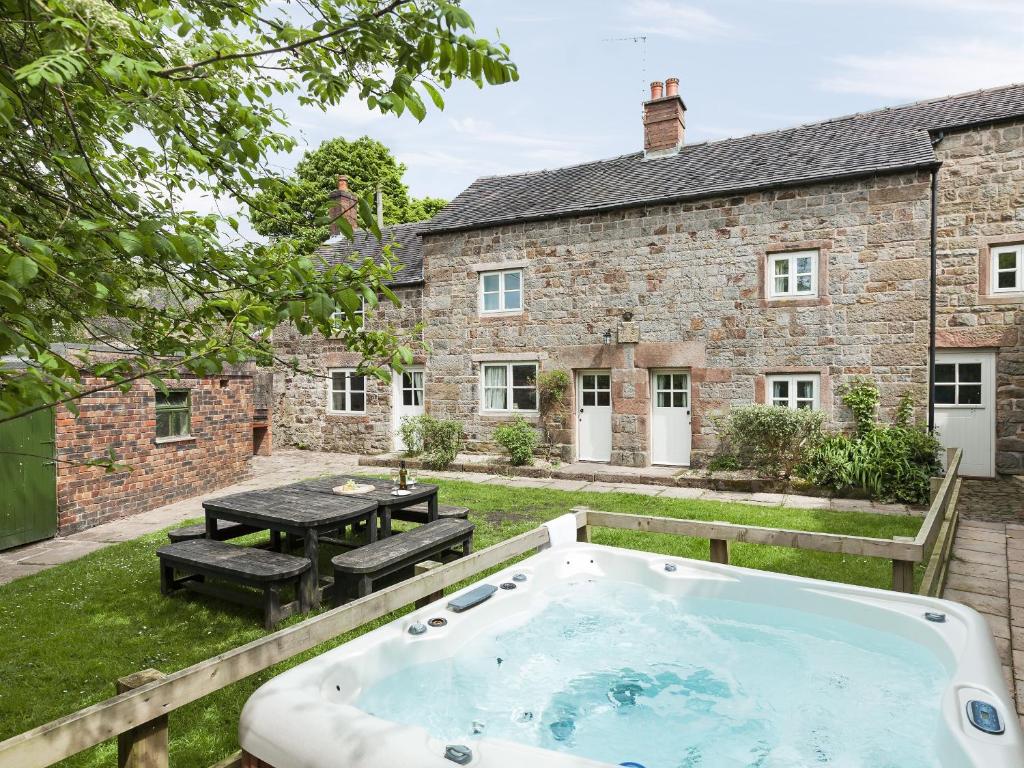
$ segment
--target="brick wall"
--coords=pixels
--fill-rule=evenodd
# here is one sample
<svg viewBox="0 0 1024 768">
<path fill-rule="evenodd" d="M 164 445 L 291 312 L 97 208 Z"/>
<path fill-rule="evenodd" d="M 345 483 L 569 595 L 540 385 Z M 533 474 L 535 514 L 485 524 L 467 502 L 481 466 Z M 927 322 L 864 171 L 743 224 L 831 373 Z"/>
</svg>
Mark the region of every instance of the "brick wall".
<svg viewBox="0 0 1024 768">
<path fill-rule="evenodd" d="M 938 250 L 941 267 L 938 294 L 938 347 L 943 348 L 996 349 L 996 469 L 1001 472 L 1024 474 L 1024 295 L 990 295 L 988 275 L 989 246 L 1024 242 L 1024 121 L 1011 124 L 949 133 L 938 144 L 937 153 L 944 163 L 939 175 Z"/>
<path fill-rule="evenodd" d="M 250 376 L 234 375 L 208 379 L 186 378 L 168 383 L 171 387 L 191 390 L 191 438 L 157 442 L 155 435 L 155 393 L 149 382 L 137 382 L 130 391 L 106 390 L 81 399 L 78 417 L 61 408 L 56 416 L 57 478 L 59 525 L 61 532 L 68 533 L 129 514 L 141 512 L 236 482 L 248 474 L 253 450 L 252 413 L 252 381 Z M 132 469 L 108 474 L 102 469 L 80 465 L 84 461 L 102 457 L 112 448 L 120 461 Z M 103 382 L 94 379 L 83 382 L 86 387 L 100 386 Z"/>
<path fill-rule="evenodd" d="M 883 410 L 891 412 L 902 392 L 910 390 L 925 403 L 928 331 L 929 175 L 913 173 L 539 222 L 428 236 L 425 244 L 426 338 L 431 350 L 426 393 L 428 412 L 465 421 L 471 442 L 487 448 L 494 425 L 505 419 L 479 413 L 479 363 L 488 356 L 524 356 L 539 360 L 543 369 L 611 368 L 613 388 L 612 463 L 641 466 L 649 462 L 650 370 L 659 367 L 690 368 L 692 376 L 693 449 L 697 461 L 716 445 L 712 418 L 732 405 L 754 402 L 766 373 L 812 371 L 823 376 L 823 409 L 834 422 L 850 419 L 838 400 L 840 384 L 854 375 L 871 373 L 881 385 Z M 766 301 L 762 268 L 769 252 L 819 248 L 823 277 L 819 300 Z M 529 261 L 524 274 L 524 313 L 493 319 L 478 316 L 478 264 L 522 261 Z M 606 328 L 622 334 L 624 311 L 634 313 L 630 328 L 638 343 L 603 345 L 600 337 Z M 572 455 L 574 420 L 553 437 Z"/>
<path fill-rule="evenodd" d="M 272 409 L 274 446 L 294 446 L 307 449 L 370 454 L 392 450 L 392 385 L 371 377 L 366 380 L 366 413 L 333 413 L 328 410 L 328 369 L 354 367 L 360 362 L 359 355 L 347 351 L 343 339 L 325 339 L 322 335 L 300 336 L 291 326 L 282 326 L 275 330 L 274 341 L 275 353 L 280 359 L 297 361 L 298 371 L 279 364 L 275 368 L 273 390 L 274 403 Z M 422 319 L 422 288 L 407 287 L 394 290 L 402 306 L 383 303 L 367 316 L 367 328 L 373 330 L 392 328 L 408 335 Z M 424 359 L 420 357 L 415 362 L 423 365 Z"/>
</svg>

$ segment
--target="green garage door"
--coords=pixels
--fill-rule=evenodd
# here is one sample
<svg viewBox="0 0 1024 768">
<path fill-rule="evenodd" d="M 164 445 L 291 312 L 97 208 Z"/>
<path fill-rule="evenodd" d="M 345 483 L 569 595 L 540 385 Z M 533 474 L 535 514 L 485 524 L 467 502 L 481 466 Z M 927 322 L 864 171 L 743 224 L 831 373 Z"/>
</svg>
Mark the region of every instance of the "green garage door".
<svg viewBox="0 0 1024 768">
<path fill-rule="evenodd" d="M 50 409 L 0 424 L 0 494 L 0 550 L 53 536 L 57 528 L 56 475 L 53 414 Z"/>
</svg>

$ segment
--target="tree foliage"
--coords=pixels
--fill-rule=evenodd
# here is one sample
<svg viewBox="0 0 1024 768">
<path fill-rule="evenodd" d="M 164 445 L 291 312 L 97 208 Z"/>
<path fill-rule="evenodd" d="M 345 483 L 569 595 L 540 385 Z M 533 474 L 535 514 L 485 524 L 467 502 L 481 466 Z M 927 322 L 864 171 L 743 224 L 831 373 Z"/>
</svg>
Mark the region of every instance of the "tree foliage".
<svg viewBox="0 0 1024 768">
<path fill-rule="evenodd" d="M 310 244 L 290 237 L 265 244 L 245 242 L 233 216 L 195 211 L 197 197 L 210 196 L 226 211 L 255 205 L 260 192 L 276 184 L 267 159 L 294 147 L 274 98 L 289 94 L 301 105 L 326 108 L 352 91 L 374 110 L 423 119 L 429 102 L 443 109 L 442 91 L 459 78 L 497 85 L 517 78 L 506 47 L 476 37 L 469 14 L 450 0 L 304 0 L 283 4 L 267 0 L 0 0 L 0 355 L 19 357 L 28 367 L 0 363 L 0 421 L 82 395 L 82 374 L 99 375 L 120 384 L 145 376 L 157 383 L 181 368 L 203 376 L 242 360 L 269 361 L 271 329 L 288 322 L 303 333 L 335 331 L 331 316 L 336 310 L 355 329 L 361 296 L 396 300 L 385 286 L 391 268 L 364 262 L 318 270 Z M 411 359 L 411 350 L 391 332 L 346 333 L 347 344 L 365 358 L 364 371 L 372 374 Z M 108 341 L 124 351 L 115 361 L 76 360 L 51 349 L 54 340 Z M 371 206 L 361 199 L 362 226 L 375 227 Z M 279 203 L 261 199 L 260 205 L 270 210 Z"/>
<path fill-rule="evenodd" d="M 350 190 L 358 197 L 373 201 L 378 184 L 382 194 L 384 224 L 394 224 L 428 219 L 448 202 L 437 198 L 412 199 L 403 180 L 406 166 L 398 162 L 385 145 L 367 136 L 351 141 L 339 137 L 325 141 L 316 149 L 306 153 L 296 166 L 294 175 L 271 185 L 257 196 L 252 212 L 252 223 L 257 232 L 268 237 L 299 237 L 310 243 L 321 243 L 328 235 L 328 227 L 322 213 L 330 207 L 330 193 L 335 190 L 338 176 L 347 176 Z"/>
</svg>

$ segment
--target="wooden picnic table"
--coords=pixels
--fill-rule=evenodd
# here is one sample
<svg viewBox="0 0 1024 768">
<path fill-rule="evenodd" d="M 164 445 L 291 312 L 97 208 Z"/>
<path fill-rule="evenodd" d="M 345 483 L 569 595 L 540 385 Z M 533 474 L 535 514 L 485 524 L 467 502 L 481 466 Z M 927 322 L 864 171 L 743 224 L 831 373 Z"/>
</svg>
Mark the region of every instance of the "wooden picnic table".
<svg viewBox="0 0 1024 768">
<path fill-rule="evenodd" d="M 380 537 L 391 536 L 392 513 L 426 501 L 428 509 L 427 522 L 433 522 L 439 518 L 438 499 L 438 486 L 430 484 L 419 483 L 408 489 L 408 494 L 394 494 L 394 483 L 387 480 L 346 475 L 337 475 L 298 482 L 284 487 L 301 489 L 306 491 L 332 495 L 336 498 L 361 498 L 377 502 L 381 528 Z M 358 485 L 372 485 L 375 490 L 354 494 L 333 494 L 333 488 L 344 485 L 349 479 Z"/>
<path fill-rule="evenodd" d="M 302 537 L 304 541 L 304 553 L 311 563 L 311 569 L 303 575 L 300 587 L 307 605 L 314 609 L 320 606 L 321 593 L 319 570 L 319 536 L 338 530 L 346 524 L 366 521 L 371 543 L 377 539 L 378 504 L 376 500 L 362 496 L 346 496 L 317 492 L 293 486 L 245 492 L 209 500 L 203 503 L 206 516 L 207 538 L 215 538 L 218 520 L 227 520 L 270 530 L 273 543 L 279 548 L 281 533 Z"/>
</svg>

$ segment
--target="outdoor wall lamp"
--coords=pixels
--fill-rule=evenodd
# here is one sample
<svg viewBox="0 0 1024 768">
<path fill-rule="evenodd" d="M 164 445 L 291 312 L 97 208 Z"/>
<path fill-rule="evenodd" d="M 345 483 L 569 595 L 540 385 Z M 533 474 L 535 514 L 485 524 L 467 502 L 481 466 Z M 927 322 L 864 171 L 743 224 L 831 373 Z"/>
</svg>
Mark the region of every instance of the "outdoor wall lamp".
<svg viewBox="0 0 1024 768">
<path fill-rule="evenodd" d="M 602 340 L 604 345 L 610 345 L 612 341 L 612 330 L 607 328 L 602 335 Z"/>
</svg>

